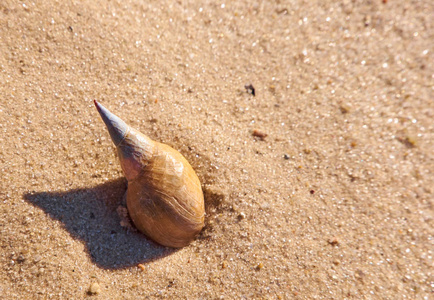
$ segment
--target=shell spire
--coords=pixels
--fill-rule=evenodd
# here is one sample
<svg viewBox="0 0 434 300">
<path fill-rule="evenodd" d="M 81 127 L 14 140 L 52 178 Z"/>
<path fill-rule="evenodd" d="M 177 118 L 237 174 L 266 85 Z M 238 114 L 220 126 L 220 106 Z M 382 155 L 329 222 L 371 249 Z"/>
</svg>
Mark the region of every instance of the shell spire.
<svg viewBox="0 0 434 300">
<path fill-rule="evenodd" d="M 101 117 L 106 125 L 112 140 L 116 147 L 118 146 L 124 138 L 128 130 L 128 125 L 121 119 L 112 113 L 106 108 L 95 100 L 94 99 L 94 103 Z"/>
<path fill-rule="evenodd" d="M 94 99 L 95 105 L 110 134 L 111 138 L 117 149 L 120 161 L 124 174 L 128 181 L 134 180 L 140 173 L 144 166 L 148 164 L 148 162 L 152 155 L 154 142 L 149 138 L 138 131 L 129 126 L 121 119 L 112 113 L 106 108 Z"/>
</svg>

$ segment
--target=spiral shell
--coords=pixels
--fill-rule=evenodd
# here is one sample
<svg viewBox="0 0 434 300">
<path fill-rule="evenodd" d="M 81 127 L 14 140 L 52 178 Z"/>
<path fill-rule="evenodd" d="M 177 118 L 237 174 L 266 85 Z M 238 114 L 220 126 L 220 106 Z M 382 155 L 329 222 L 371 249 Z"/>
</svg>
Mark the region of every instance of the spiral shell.
<svg viewBox="0 0 434 300">
<path fill-rule="evenodd" d="M 96 101 L 94 101 L 96 107 L 107 127 L 113 142 L 116 146 L 122 169 L 128 182 L 126 196 L 127 208 L 130 216 L 137 229 L 161 245 L 172 247 L 182 247 L 188 245 L 201 230 L 204 225 L 204 200 L 200 182 L 194 170 L 182 154 L 169 146 L 152 140 L 147 136 L 132 128 Z"/>
</svg>

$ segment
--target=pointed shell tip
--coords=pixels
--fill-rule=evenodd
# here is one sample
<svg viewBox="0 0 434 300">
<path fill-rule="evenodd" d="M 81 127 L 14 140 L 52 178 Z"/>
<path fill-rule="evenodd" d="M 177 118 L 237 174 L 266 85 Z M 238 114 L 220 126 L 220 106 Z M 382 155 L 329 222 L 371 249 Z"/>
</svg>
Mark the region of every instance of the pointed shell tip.
<svg viewBox="0 0 434 300">
<path fill-rule="evenodd" d="M 106 108 L 95 100 L 94 101 L 95 105 L 102 119 L 106 125 L 112 140 L 116 147 L 123 140 L 128 130 L 128 125 L 122 120 L 118 117 L 112 113 Z"/>
<path fill-rule="evenodd" d="M 99 111 L 100 110 L 100 106 L 99 101 L 98 103 L 95 99 L 93 100 L 95 107 L 96 105 L 97 110 Z"/>
</svg>

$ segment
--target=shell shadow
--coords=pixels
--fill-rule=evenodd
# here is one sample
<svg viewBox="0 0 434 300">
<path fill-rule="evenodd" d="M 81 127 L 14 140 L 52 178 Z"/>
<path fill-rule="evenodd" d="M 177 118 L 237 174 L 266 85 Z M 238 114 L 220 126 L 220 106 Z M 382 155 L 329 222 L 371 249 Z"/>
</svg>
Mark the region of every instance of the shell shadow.
<svg viewBox="0 0 434 300">
<path fill-rule="evenodd" d="M 44 192 L 24 194 L 24 199 L 33 205 L 45 211 L 50 217 L 63 223 L 64 228 L 70 233 L 72 237 L 83 241 L 93 262 L 103 269 L 118 269 L 133 266 L 139 263 L 146 263 L 170 255 L 178 250 L 161 246 L 153 242 L 140 233 L 129 231 L 120 225 L 121 219 L 116 211 L 121 202 L 127 187 L 127 182 L 123 177 L 91 188 L 78 189 L 62 192 Z"/>
</svg>

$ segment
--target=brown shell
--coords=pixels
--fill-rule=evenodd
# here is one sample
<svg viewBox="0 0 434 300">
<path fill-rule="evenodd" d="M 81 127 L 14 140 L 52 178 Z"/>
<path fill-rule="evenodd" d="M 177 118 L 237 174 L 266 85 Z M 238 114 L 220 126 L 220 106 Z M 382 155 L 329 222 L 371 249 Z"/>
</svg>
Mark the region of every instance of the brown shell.
<svg viewBox="0 0 434 300">
<path fill-rule="evenodd" d="M 195 172 L 184 156 L 174 149 L 167 145 L 153 141 L 146 136 L 128 126 L 123 130 L 123 124 L 118 125 L 123 138 L 115 138 L 110 131 L 114 143 L 118 143 L 117 148 L 122 168 L 128 181 L 127 196 L 127 206 L 129 214 L 135 225 L 139 230 L 161 245 L 173 247 L 182 247 L 188 245 L 201 230 L 204 225 L 204 200 L 200 182 Z M 103 116 L 109 111 L 96 102 L 97 108 L 107 125 L 107 116 Z M 108 118 L 110 123 L 114 118 Z M 112 128 L 108 124 L 109 132 Z"/>
</svg>

